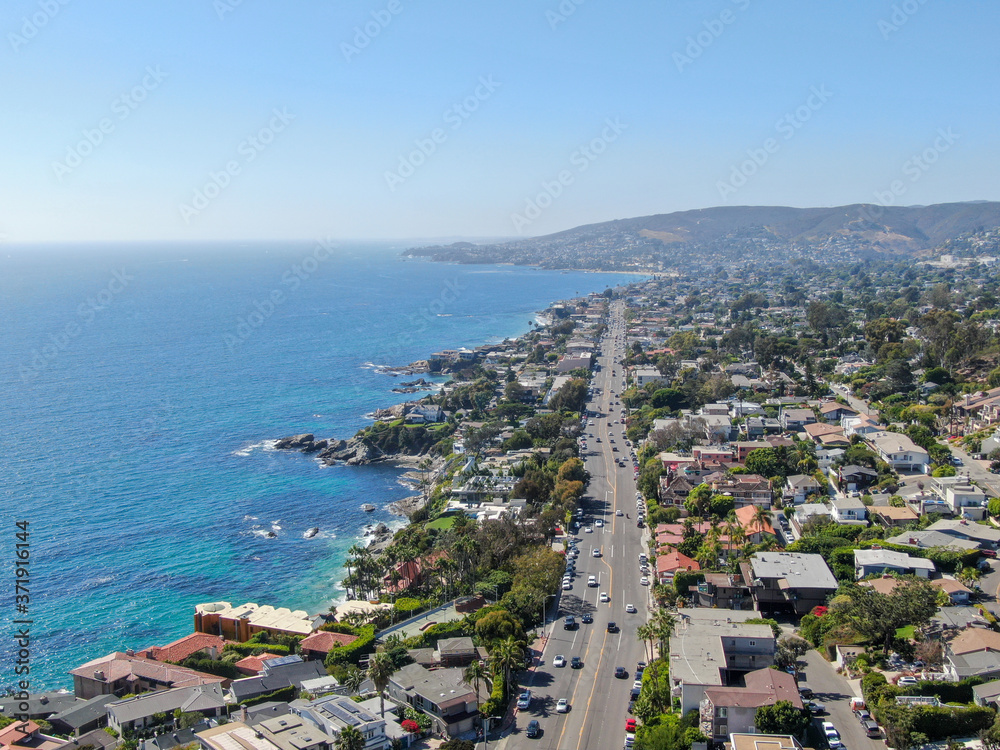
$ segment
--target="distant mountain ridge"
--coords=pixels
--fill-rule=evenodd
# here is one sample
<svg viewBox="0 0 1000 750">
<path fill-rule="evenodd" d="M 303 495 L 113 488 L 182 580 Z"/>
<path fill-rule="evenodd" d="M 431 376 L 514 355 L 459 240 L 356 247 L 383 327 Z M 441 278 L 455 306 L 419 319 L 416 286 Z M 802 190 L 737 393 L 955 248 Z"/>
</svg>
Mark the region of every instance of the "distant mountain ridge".
<svg viewBox="0 0 1000 750">
<path fill-rule="evenodd" d="M 1000 228 L 1000 202 L 978 201 L 920 206 L 883 206 L 865 204 L 820 208 L 749 206 L 715 207 L 590 224 L 544 236 L 483 245 L 469 243 L 408 249 L 403 255 L 429 257 L 435 260 L 470 263 L 501 262 L 549 267 L 588 268 L 668 267 L 696 255 L 719 256 L 720 260 L 765 253 L 809 255 L 822 250 L 825 256 L 868 257 L 883 255 L 920 256 L 965 233 Z"/>
</svg>

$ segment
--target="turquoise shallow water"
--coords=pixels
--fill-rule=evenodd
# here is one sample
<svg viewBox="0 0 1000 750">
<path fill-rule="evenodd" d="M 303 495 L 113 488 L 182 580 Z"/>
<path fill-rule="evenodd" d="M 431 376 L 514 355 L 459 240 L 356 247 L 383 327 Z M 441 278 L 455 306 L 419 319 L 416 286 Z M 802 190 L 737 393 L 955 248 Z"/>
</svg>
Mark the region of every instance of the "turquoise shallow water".
<svg viewBox="0 0 1000 750">
<path fill-rule="evenodd" d="M 397 483 L 399 471 L 386 467 L 322 467 L 307 457 L 270 451 L 266 442 L 296 432 L 347 438 L 367 422 L 365 413 L 411 397 L 391 393 L 395 379 L 374 373 L 371 364 L 405 364 L 438 349 L 477 345 L 522 334 L 538 311 L 555 300 L 631 281 L 623 275 L 548 272 L 515 267 L 457 266 L 399 259 L 400 246 L 355 245 L 317 253 L 315 245 L 287 243 L 246 246 L 145 245 L 11 249 L 0 257 L 0 556 L 0 617 L 8 634 L 15 616 L 13 576 L 14 521 L 25 518 L 31 525 L 32 689 L 71 685 L 65 671 L 112 650 L 161 644 L 191 632 L 194 603 L 213 600 L 252 601 L 321 612 L 341 595 L 342 560 L 368 521 L 399 522 L 384 507 L 408 493 Z M 13 638 L 0 639 L 0 686 L 13 684 Z M 322 531 L 307 541 L 302 534 L 313 525 Z M 373 515 L 359 510 L 368 501 L 379 507 Z"/>
</svg>

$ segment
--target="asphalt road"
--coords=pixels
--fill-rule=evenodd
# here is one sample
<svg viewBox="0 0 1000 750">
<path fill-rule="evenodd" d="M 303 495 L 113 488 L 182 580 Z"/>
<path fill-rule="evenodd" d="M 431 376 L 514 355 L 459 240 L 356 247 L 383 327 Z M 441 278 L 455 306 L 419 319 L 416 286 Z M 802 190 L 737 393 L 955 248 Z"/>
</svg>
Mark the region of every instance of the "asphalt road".
<svg viewBox="0 0 1000 750">
<path fill-rule="evenodd" d="M 599 360 L 601 368 L 592 381 L 596 396 L 590 407 L 601 415 L 585 430 L 595 436 L 588 439 L 584 459 L 591 479 L 584 505 L 586 526 L 593 528 L 592 533 L 577 532 L 579 555 L 573 590 L 561 592 L 558 617 L 547 627 L 548 638 L 539 664 L 526 683 L 534 695 L 530 708 L 517 711 L 515 731 L 507 738 L 507 748 L 537 748 L 541 750 L 593 750 L 623 747 L 628 699 L 637 662 L 646 660 L 644 644 L 636 637 L 636 628 L 647 620 L 651 597 L 650 587 L 641 585 L 638 558 L 644 532 L 636 527 L 635 484 L 619 406 L 612 406 L 622 391 L 622 367 L 612 361 L 611 345 L 614 341 L 614 359 L 619 361 L 623 353 L 622 307 L 618 304 Z M 543 736 L 529 740 L 523 731 L 531 719 L 539 720 Z M 574 630 L 563 630 L 563 615 L 575 615 L 579 626 Z M 568 698 L 571 710 L 565 714 L 555 713 L 559 698 Z M 613 677 L 616 665 L 630 670 L 628 680 Z M 551 666 L 556 654 L 566 657 L 567 667 L 558 668 Z M 583 659 L 583 668 L 574 670 L 567 664 L 575 655 Z M 588 612 L 594 615 L 593 624 L 579 624 L 580 616 Z M 617 622 L 620 632 L 607 633 L 608 621 Z M 599 587 L 586 586 L 589 575 L 597 576 Z M 631 602 L 639 611 L 629 615 L 624 609 Z M 607 592 L 610 602 L 599 603 L 600 592 Z M 616 465 L 617 456 L 627 459 L 624 469 Z M 605 521 L 603 528 L 592 525 L 598 519 Z M 593 549 L 601 549 L 602 557 L 593 557 Z M 631 517 L 615 516 L 617 508 Z"/>
<path fill-rule="evenodd" d="M 848 681 L 841 675 L 836 672 L 834 666 L 828 662 L 815 650 L 810 650 L 803 659 L 807 666 L 799 676 L 800 683 L 806 683 L 813 691 L 815 700 L 825 705 L 827 713 L 814 719 L 816 737 L 822 737 L 820 725 L 823 721 L 831 721 L 837 729 L 846 750 L 886 750 L 884 739 L 876 740 L 867 737 L 859 721 L 850 709 L 850 699 L 855 696 Z M 811 745 L 818 748 L 826 747 L 825 739 L 820 739 Z"/>
</svg>

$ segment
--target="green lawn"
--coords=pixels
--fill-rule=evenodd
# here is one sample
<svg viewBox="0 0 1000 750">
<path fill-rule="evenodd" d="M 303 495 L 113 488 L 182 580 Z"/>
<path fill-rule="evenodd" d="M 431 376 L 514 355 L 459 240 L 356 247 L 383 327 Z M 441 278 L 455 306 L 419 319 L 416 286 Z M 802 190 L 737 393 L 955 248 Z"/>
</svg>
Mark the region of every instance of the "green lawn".
<svg viewBox="0 0 1000 750">
<path fill-rule="evenodd" d="M 915 629 L 913 625 L 912 625 L 897 629 L 896 634 L 896 638 L 902 639 L 913 640 L 914 634 Z"/>
<path fill-rule="evenodd" d="M 440 516 L 426 525 L 426 528 L 431 529 L 431 528 L 443 531 L 449 529 L 455 522 L 457 513 L 448 513 Z"/>
</svg>

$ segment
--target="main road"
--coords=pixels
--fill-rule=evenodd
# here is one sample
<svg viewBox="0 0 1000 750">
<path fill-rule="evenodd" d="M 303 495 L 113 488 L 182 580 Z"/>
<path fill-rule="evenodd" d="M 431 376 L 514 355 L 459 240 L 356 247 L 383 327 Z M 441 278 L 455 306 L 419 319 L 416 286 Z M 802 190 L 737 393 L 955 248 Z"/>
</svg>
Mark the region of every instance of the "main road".
<svg viewBox="0 0 1000 750">
<path fill-rule="evenodd" d="M 598 358 L 600 368 L 592 380 L 593 396 L 588 409 L 595 414 L 583 433 L 588 436 L 584 459 L 591 479 L 583 507 L 586 516 L 577 535 L 579 554 L 572 591 L 561 591 L 557 616 L 549 626 L 540 662 L 525 684 L 534 694 L 530 707 L 517 712 L 516 728 L 506 741 L 508 747 L 548 750 L 596 750 L 623 746 L 628 702 L 637 662 L 646 660 L 644 644 L 636 636 L 637 627 L 648 620 L 653 576 L 649 576 L 650 586 L 640 584 L 639 553 L 644 551 L 642 530 L 636 526 L 635 482 L 620 400 L 624 377 L 620 362 L 624 353 L 624 324 L 622 303 L 612 303 L 609 323 Z M 539 739 L 527 739 L 524 730 L 530 720 L 538 719 L 543 732 Z M 556 713 L 556 703 L 563 697 L 571 704 L 568 713 Z M 564 616 L 573 615 L 578 623 L 576 629 L 564 630 Z M 573 657 L 581 657 L 583 668 L 574 669 L 568 664 Z M 566 657 L 566 667 L 552 666 L 557 654 Z M 615 667 L 628 669 L 628 678 L 615 678 Z M 580 624 L 582 614 L 592 614 L 593 624 Z M 591 574 L 599 581 L 596 587 L 586 585 Z M 608 632 L 608 622 L 616 622 L 618 632 Z M 625 611 L 630 604 L 636 608 L 635 614 Z M 608 602 L 600 602 L 601 594 L 608 594 Z M 617 458 L 624 458 L 625 466 L 618 466 Z"/>
</svg>

